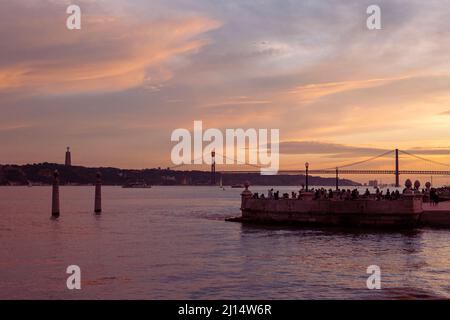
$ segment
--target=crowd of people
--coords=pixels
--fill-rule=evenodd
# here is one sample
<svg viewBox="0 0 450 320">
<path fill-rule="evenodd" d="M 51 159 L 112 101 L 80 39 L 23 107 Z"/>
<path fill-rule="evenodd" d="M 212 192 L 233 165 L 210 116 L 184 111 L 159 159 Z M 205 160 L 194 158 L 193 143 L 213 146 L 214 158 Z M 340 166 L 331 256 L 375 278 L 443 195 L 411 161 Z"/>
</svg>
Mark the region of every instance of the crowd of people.
<svg viewBox="0 0 450 320">
<path fill-rule="evenodd" d="M 312 188 L 309 192 L 313 194 L 313 200 L 325 199 L 346 200 L 369 199 L 373 199 L 378 201 L 383 200 L 397 200 L 401 198 L 401 193 L 397 190 L 391 192 L 388 188 L 386 193 L 378 188 L 376 189 L 373 195 L 368 188 L 362 195 L 357 189 L 349 190 L 351 189 L 345 189 L 333 191 L 332 189 L 328 189 L 323 188 L 317 189 Z M 252 197 L 256 199 L 273 199 L 277 200 L 281 198 L 284 199 L 303 199 L 306 192 L 306 190 L 302 189 L 298 192 L 284 193 L 280 198 L 280 191 L 274 191 L 273 188 L 268 190 L 267 196 L 263 193 L 254 193 Z M 430 202 L 436 204 L 439 202 L 439 196 L 435 189 L 431 189 L 430 193 Z M 421 193 L 425 193 L 424 189 Z"/>
</svg>

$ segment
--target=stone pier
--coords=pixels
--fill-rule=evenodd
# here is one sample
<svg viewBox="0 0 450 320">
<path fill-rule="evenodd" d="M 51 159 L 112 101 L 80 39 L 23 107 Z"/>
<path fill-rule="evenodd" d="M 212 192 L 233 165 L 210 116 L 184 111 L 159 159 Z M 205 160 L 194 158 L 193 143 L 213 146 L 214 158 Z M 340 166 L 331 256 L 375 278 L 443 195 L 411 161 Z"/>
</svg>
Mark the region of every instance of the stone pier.
<svg viewBox="0 0 450 320">
<path fill-rule="evenodd" d="M 423 194 L 409 189 L 398 200 L 377 200 L 373 198 L 361 198 L 353 200 L 327 199 L 321 199 L 313 200 L 313 194 L 307 192 L 302 194 L 302 199 L 270 199 L 254 198 L 246 183 L 246 188 L 241 194 L 241 206 L 242 216 L 226 220 L 230 221 L 269 224 L 279 224 L 309 226 L 364 227 L 400 227 L 415 228 L 419 227 L 450 228 L 450 201 L 442 202 L 437 205 L 423 202 Z"/>
</svg>

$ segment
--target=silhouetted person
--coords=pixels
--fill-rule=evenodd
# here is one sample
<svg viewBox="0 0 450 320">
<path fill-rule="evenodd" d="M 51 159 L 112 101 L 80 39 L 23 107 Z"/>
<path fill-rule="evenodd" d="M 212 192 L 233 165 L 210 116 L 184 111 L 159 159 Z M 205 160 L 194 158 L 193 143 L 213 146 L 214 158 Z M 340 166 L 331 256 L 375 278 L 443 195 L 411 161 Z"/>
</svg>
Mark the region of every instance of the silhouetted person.
<svg viewBox="0 0 450 320">
<path fill-rule="evenodd" d="M 315 192 L 314 200 L 318 200 L 320 197 L 320 192 L 321 191 L 317 190 Z"/>
<path fill-rule="evenodd" d="M 434 188 L 433 187 L 430 191 L 430 203 L 433 205 L 438 205 L 439 201 L 439 196 L 436 189 Z"/>
<path fill-rule="evenodd" d="M 389 189 L 388 188 L 386 194 L 385 199 L 390 200 L 391 200 L 391 194 Z"/>
<path fill-rule="evenodd" d="M 345 196 L 346 201 L 347 200 L 350 200 L 351 198 L 352 193 L 351 193 L 350 189 L 347 189 Z"/>
</svg>

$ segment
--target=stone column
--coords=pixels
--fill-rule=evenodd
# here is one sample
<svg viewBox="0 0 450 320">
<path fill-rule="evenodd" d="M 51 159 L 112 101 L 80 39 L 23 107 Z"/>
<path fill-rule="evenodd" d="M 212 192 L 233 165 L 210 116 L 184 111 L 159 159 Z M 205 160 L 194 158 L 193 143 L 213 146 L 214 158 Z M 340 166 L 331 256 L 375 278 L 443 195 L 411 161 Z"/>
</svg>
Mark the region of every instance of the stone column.
<svg viewBox="0 0 450 320">
<path fill-rule="evenodd" d="M 52 190 L 52 217 L 59 217 L 60 213 L 59 196 L 59 174 L 57 170 L 54 171 L 54 176 Z"/>
<path fill-rule="evenodd" d="M 97 172 L 96 176 L 95 195 L 95 202 L 94 211 L 96 214 L 100 214 L 102 212 L 101 199 L 101 187 L 102 183 L 101 178 L 101 173 L 99 172 Z"/>
</svg>

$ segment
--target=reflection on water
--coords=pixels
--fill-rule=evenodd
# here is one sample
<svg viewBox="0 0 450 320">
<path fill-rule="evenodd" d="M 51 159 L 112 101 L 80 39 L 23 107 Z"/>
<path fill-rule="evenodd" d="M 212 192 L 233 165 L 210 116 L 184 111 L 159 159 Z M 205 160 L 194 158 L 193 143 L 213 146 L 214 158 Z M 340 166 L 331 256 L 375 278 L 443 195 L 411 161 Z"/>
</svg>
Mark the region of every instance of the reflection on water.
<svg viewBox="0 0 450 320">
<path fill-rule="evenodd" d="M 324 298 L 375 299 L 383 298 L 398 299 L 450 297 L 450 230 L 423 230 L 382 232 L 332 229 L 308 229 L 255 226 L 224 222 L 224 218 L 239 214 L 239 189 L 222 190 L 208 187 L 155 187 L 151 189 L 125 189 L 114 187 L 103 187 L 104 212 L 100 217 L 93 214 L 93 187 L 61 187 L 61 217 L 55 221 L 50 219 L 50 187 L 0 187 L 0 298 L 33 298 L 56 299 L 90 298 L 135 299 L 320 299 Z M 72 264 L 80 265 L 82 273 L 82 291 L 69 291 L 66 287 L 66 267 Z M 366 268 L 370 265 L 379 265 L 382 272 L 382 291 L 366 290 Z M 253 191 L 262 192 L 267 188 L 252 187 Z M 288 186 L 280 191 L 291 191 Z"/>
</svg>

